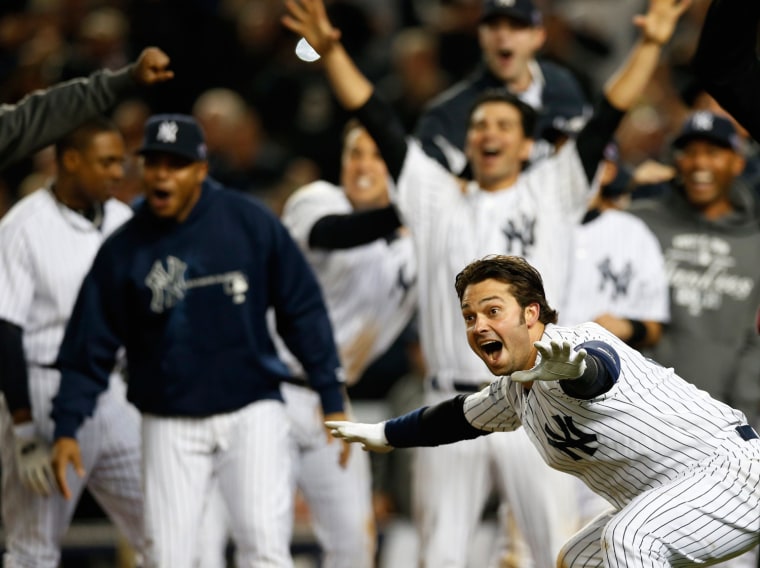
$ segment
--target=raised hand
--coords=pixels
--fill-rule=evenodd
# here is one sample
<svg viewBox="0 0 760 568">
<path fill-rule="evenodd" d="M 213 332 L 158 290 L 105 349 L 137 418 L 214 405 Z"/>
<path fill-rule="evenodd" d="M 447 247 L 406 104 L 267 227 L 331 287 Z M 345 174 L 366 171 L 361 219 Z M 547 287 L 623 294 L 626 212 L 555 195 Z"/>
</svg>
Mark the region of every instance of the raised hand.
<svg viewBox="0 0 760 568">
<path fill-rule="evenodd" d="M 649 4 L 649 8 L 646 14 L 636 16 L 633 22 L 636 27 L 639 28 L 642 35 L 646 40 L 662 45 L 668 42 L 672 36 L 678 21 L 681 16 L 688 8 L 691 4 L 691 0 L 650 0 Z"/>
<path fill-rule="evenodd" d="M 170 61 L 169 56 L 160 49 L 155 47 L 148 47 L 143 50 L 137 60 L 132 70 L 133 77 L 138 84 L 145 85 L 150 85 L 166 81 L 172 79 L 174 75 L 173 71 L 168 68 Z"/>
<path fill-rule="evenodd" d="M 281 20 L 283 25 L 295 33 L 305 38 L 313 48 L 320 56 L 324 56 L 340 38 L 341 34 L 339 30 L 333 27 L 328 17 L 322 0 L 287 0 L 285 4 L 288 12 Z"/>
</svg>

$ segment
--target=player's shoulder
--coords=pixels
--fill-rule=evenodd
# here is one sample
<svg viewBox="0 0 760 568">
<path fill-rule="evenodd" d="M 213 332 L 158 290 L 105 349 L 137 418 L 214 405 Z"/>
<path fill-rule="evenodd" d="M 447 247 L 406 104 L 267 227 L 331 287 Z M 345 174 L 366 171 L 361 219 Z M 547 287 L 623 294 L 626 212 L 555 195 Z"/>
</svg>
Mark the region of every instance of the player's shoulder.
<svg viewBox="0 0 760 568">
<path fill-rule="evenodd" d="M 25 196 L 15 203 L 4 216 L 0 220 L 0 229 L 4 231 L 22 231 L 30 225 L 39 226 L 47 216 L 54 212 L 56 207 L 56 202 L 49 190 L 45 188 L 40 188 Z"/>
<path fill-rule="evenodd" d="M 495 88 L 499 86 L 493 78 L 483 69 L 479 69 L 469 76 L 460 80 L 443 91 L 431 99 L 427 104 L 425 108 L 425 112 L 439 112 L 455 110 L 469 111 L 471 105 L 481 93 L 489 88 Z"/>
<path fill-rule="evenodd" d="M 568 68 L 554 61 L 546 59 L 540 58 L 537 63 L 547 86 L 553 87 L 560 92 L 570 88 L 573 95 L 577 93 L 576 89 L 580 91 L 580 84 L 575 74 Z"/>
<path fill-rule="evenodd" d="M 294 191 L 285 202 L 284 210 L 287 211 L 291 208 L 304 202 L 323 201 L 344 202 L 348 201 L 342 188 L 334 184 L 324 180 L 317 180 L 301 187 Z"/>
</svg>

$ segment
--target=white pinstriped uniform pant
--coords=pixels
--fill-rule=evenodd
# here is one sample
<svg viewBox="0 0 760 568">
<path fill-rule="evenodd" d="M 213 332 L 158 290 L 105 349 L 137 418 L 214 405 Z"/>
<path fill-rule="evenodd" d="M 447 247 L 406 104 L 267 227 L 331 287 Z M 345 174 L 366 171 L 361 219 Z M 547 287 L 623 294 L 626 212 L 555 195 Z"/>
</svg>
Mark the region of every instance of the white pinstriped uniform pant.
<svg viewBox="0 0 760 568">
<path fill-rule="evenodd" d="M 318 394 L 307 388 L 284 383 L 281 387 L 292 429 L 290 448 L 294 461 L 295 483 L 303 491 L 309 506 L 314 531 L 323 552 L 322 567 L 327 568 L 373 568 L 376 538 L 372 505 L 369 454 L 354 446 L 346 469 L 339 466 L 339 454 L 342 447 L 337 440 L 329 438 L 323 424 L 324 419 Z M 200 539 L 198 568 L 222 568 L 225 564 L 224 554 L 228 535 L 229 518 L 216 488 L 210 496 L 204 516 Z"/>
<path fill-rule="evenodd" d="M 2 462 L 2 511 L 7 551 L 4 557 L 4 567 L 9 568 L 55 568 L 59 561 L 61 540 L 69 525 L 81 493 L 86 486 L 108 515 L 138 552 L 144 548 L 142 494 L 140 464 L 139 413 L 125 398 L 125 384 L 119 376 L 112 376 L 109 389 L 100 397 L 93 417 L 85 421 L 77 433 L 85 474 L 82 480 L 68 467 L 67 479 L 73 498 L 67 502 L 57 491 L 49 497 L 42 497 L 24 487 L 20 482 L 15 462 L 12 423 L 3 399 L 0 395 L 0 458 Z M 39 434 L 51 441 L 54 424 L 49 417 L 52 399 L 58 387 L 58 372 L 51 369 L 32 367 L 29 372 L 31 401 L 34 421 Z"/>
<path fill-rule="evenodd" d="M 291 568 L 290 546 L 292 528 L 292 470 L 289 443 L 290 430 L 283 403 L 275 400 L 262 400 L 233 412 L 202 418 L 170 418 L 144 414 L 142 423 L 145 491 L 145 522 L 148 539 L 146 568 L 189 568 L 193 565 L 204 506 L 215 478 L 230 519 L 231 530 L 237 545 L 237 568 Z"/>
<path fill-rule="evenodd" d="M 621 510 L 600 515 L 577 534 L 566 544 L 560 556 L 562 568 L 622 567 L 633 568 L 656 568 L 710 565 L 737 555 L 757 545 L 760 535 L 760 439 L 745 441 L 738 437 L 726 441 L 722 451 L 673 481 L 643 493 Z"/>
</svg>

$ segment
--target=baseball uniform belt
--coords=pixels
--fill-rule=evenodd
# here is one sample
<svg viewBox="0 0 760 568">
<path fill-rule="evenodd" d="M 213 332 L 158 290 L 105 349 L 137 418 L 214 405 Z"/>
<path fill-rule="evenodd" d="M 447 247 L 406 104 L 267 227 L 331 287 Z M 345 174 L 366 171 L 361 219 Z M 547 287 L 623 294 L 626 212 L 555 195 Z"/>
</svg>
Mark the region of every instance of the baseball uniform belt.
<svg viewBox="0 0 760 568">
<path fill-rule="evenodd" d="M 752 426 L 745 424 L 746 425 L 737 426 L 736 429 L 737 433 L 746 441 L 760 438 L 760 434 L 759 436 Z"/>
<path fill-rule="evenodd" d="M 464 382 L 454 381 L 451 385 L 456 392 L 467 393 L 473 393 L 482 390 L 488 383 L 477 384 Z M 439 391 L 445 389 L 437 377 L 433 376 L 431 380 L 431 385 L 433 389 Z"/>
</svg>

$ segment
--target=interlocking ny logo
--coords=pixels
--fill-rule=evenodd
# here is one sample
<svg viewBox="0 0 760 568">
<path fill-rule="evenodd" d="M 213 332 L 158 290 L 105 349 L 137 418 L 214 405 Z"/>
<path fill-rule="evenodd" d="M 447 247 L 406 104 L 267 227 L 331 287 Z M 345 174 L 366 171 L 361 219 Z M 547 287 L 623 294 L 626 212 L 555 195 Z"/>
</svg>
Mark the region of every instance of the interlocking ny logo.
<svg viewBox="0 0 760 568">
<path fill-rule="evenodd" d="M 165 270 L 160 260 L 156 260 L 145 280 L 145 284 L 152 290 L 151 310 L 156 313 L 160 313 L 173 306 L 184 297 L 187 286 L 185 280 L 185 271 L 188 265 L 176 257 L 168 256 Z"/>
<path fill-rule="evenodd" d="M 574 460 L 578 461 L 583 458 L 571 450 L 579 450 L 592 457 L 598 448 L 587 445 L 597 441 L 597 434 L 588 434 L 581 431 L 573 424 L 573 418 L 569 416 L 562 416 L 556 415 L 552 417 L 561 431 L 561 434 L 556 433 L 550 428 L 549 424 L 545 424 L 544 429 L 547 436 L 547 441 L 552 447 L 556 448 L 564 453 Z"/>
<path fill-rule="evenodd" d="M 506 238 L 507 243 L 506 252 L 510 254 L 522 256 L 528 256 L 532 247 L 535 243 L 535 229 L 536 219 L 522 214 L 522 219 L 517 222 L 513 220 L 508 220 L 505 226 L 502 227 L 502 231 Z"/>
<path fill-rule="evenodd" d="M 604 261 L 600 262 L 597 266 L 601 274 L 601 280 L 599 288 L 599 293 L 604 290 L 608 281 L 612 286 L 612 298 L 616 299 L 620 296 L 627 296 L 629 286 L 633 276 L 633 271 L 631 263 L 627 262 L 624 267 L 619 273 L 615 273 L 613 269 L 611 260 L 608 256 Z"/>
<path fill-rule="evenodd" d="M 158 141 L 169 143 L 175 143 L 177 138 L 178 126 L 176 122 L 170 121 L 164 121 L 159 125 L 156 137 Z"/>
</svg>

